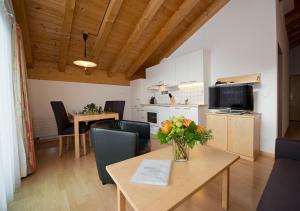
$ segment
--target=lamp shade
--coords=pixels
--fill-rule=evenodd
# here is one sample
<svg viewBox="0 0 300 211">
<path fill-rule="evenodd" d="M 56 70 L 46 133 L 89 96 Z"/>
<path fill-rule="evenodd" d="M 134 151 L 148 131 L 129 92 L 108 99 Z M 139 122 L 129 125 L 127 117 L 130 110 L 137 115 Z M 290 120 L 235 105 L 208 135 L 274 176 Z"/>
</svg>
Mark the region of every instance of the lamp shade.
<svg viewBox="0 0 300 211">
<path fill-rule="evenodd" d="M 77 61 L 73 61 L 73 65 L 74 64 L 78 66 L 79 66 L 86 68 L 90 68 L 95 67 L 98 65 L 95 63 L 90 61 L 84 60 L 75 60 Z"/>
</svg>

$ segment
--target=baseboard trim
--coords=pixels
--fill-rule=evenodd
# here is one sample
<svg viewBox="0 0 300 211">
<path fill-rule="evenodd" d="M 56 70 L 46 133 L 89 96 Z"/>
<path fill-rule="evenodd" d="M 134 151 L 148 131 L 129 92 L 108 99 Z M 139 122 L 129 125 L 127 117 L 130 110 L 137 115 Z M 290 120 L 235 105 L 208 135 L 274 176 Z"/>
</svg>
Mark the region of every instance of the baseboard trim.
<svg viewBox="0 0 300 211">
<path fill-rule="evenodd" d="M 260 152 L 259 154 L 262 156 L 271 158 L 275 158 L 275 154 L 273 153 L 261 151 Z"/>
</svg>

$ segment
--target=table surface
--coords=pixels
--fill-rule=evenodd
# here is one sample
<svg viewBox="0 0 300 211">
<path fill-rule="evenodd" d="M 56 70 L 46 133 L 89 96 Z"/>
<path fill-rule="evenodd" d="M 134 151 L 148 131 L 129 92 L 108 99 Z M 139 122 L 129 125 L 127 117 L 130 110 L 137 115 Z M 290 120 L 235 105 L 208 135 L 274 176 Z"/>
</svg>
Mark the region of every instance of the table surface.
<svg viewBox="0 0 300 211">
<path fill-rule="evenodd" d="M 118 187 L 134 209 L 137 210 L 168 210 L 174 208 L 182 202 L 188 197 L 200 189 L 208 182 L 239 159 L 239 156 L 207 146 L 203 146 L 199 145 L 190 151 L 190 160 L 187 162 L 173 162 L 168 187 L 130 183 L 130 180 L 139 165 L 143 159 L 155 159 L 159 160 L 168 159 L 172 159 L 172 147 L 168 147 L 140 156 L 114 164 L 107 166 L 107 170 L 116 183 Z"/>
<path fill-rule="evenodd" d="M 110 118 L 114 118 L 118 117 L 119 114 L 115 112 L 101 112 L 103 113 L 86 114 L 81 114 L 77 113 L 75 114 L 73 113 L 72 115 L 75 120 L 76 117 L 78 121 L 90 121 L 94 120 Z"/>
</svg>

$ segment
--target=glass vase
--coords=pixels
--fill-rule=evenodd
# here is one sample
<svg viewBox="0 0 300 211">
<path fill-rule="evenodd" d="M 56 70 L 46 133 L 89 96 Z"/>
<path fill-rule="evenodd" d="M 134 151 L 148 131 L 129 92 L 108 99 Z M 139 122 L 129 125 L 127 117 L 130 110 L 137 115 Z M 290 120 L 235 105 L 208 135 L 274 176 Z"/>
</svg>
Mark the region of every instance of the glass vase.
<svg viewBox="0 0 300 211">
<path fill-rule="evenodd" d="M 184 139 L 174 139 L 173 142 L 173 157 L 174 161 L 188 161 L 189 157 L 189 148 Z"/>
</svg>

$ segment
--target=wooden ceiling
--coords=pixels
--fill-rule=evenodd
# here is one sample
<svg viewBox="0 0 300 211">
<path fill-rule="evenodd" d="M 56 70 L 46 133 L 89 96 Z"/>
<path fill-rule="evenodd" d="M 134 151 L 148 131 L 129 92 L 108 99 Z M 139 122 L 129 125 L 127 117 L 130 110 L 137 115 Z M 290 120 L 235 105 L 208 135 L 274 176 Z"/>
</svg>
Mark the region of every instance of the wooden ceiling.
<svg viewBox="0 0 300 211">
<path fill-rule="evenodd" d="M 293 48 L 299 45 L 300 45 L 300 0 L 294 0 L 294 10 L 293 10 L 287 14 L 286 13 L 285 19 L 286 17 L 286 24 L 288 35 L 290 46 L 290 48 Z"/>
<path fill-rule="evenodd" d="M 34 69 L 35 63 L 42 62 L 56 64 L 60 72 L 65 72 L 68 67 L 73 66 L 72 61 L 83 58 L 84 44 L 82 37 L 82 32 L 89 32 L 89 37 L 87 43 L 87 55 L 89 59 L 95 61 L 98 65 L 94 71 L 103 71 L 110 77 L 123 74 L 126 79 L 134 78 L 143 76 L 145 68 L 158 63 L 163 59 L 167 57 L 230 0 L 42 0 L 13 0 L 17 20 L 22 29 L 26 58 L 28 67 Z"/>
</svg>

